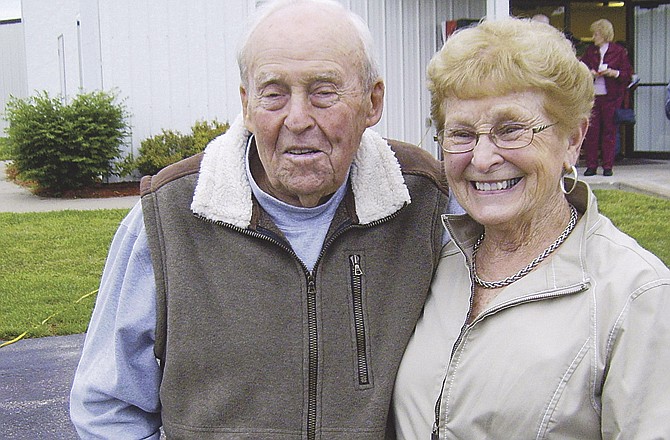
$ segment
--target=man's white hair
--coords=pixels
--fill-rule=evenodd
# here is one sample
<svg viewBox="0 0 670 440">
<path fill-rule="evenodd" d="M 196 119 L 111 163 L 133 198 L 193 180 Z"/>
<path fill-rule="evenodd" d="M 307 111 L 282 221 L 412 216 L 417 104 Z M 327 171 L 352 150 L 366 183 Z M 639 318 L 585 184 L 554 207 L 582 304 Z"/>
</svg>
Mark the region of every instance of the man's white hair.
<svg viewBox="0 0 670 440">
<path fill-rule="evenodd" d="M 240 42 L 237 53 L 237 59 L 242 85 L 248 88 L 250 55 L 249 42 L 253 33 L 265 19 L 274 13 L 289 6 L 303 4 L 314 4 L 326 6 L 342 11 L 352 24 L 357 33 L 363 47 L 361 80 L 367 92 L 380 77 L 380 70 L 376 60 L 372 35 L 365 21 L 359 16 L 345 7 L 336 0 L 275 0 L 263 3 L 252 17 Z"/>
</svg>

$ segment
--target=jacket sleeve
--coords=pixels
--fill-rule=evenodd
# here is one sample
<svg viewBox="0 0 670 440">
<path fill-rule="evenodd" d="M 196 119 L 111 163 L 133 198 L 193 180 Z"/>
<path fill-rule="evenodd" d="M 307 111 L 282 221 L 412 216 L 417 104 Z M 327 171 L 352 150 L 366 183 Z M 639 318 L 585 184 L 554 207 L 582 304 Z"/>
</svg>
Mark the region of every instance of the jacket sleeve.
<svg viewBox="0 0 670 440">
<path fill-rule="evenodd" d="M 158 439 L 160 435 L 160 403 L 158 395 L 161 373 L 153 352 L 155 325 L 155 282 L 143 222 L 141 207 L 138 203 L 122 223 L 117 231 L 109 251 L 95 306 L 74 380 L 70 398 L 70 417 L 82 439 Z"/>
<path fill-rule="evenodd" d="M 669 120 L 670 118 L 670 82 L 669 82 L 667 87 L 666 90 L 665 109 L 666 116 Z"/>
<path fill-rule="evenodd" d="M 666 274 L 664 279 L 653 281 L 634 292 L 630 300 L 621 314 L 610 337 L 611 356 L 610 367 L 603 385 L 602 402 L 602 439 L 638 439 L 667 438 L 670 428 L 670 376 L 667 369 L 670 364 L 670 322 L 670 279 Z"/>
<path fill-rule="evenodd" d="M 608 62 L 608 67 L 619 71 L 619 76 L 616 78 L 611 78 L 617 81 L 625 83 L 626 87 L 630 82 L 632 77 L 633 71 L 627 51 L 623 46 L 616 44 L 616 51 L 613 51 L 613 57 Z"/>
<path fill-rule="evenodd" d="M 591 45 L 587 47 L 585 52 L 581 58 L 581 61 L 591 70 L 597 71 L 600 58 L 598 51 L 595 45 Z"/>
</svg>

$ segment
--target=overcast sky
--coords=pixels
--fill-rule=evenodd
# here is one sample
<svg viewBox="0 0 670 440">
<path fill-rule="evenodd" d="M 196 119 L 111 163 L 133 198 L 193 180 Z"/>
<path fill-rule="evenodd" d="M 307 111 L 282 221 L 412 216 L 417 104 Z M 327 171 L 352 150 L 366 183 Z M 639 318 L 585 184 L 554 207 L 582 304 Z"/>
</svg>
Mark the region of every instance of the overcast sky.
<svg viewBox="0 0 670 440">
<path fill-rule="evenodd" d="M 21 0 L 0 0 L 0 20 L 16 19 L 21 17 Z"/>
</svg>

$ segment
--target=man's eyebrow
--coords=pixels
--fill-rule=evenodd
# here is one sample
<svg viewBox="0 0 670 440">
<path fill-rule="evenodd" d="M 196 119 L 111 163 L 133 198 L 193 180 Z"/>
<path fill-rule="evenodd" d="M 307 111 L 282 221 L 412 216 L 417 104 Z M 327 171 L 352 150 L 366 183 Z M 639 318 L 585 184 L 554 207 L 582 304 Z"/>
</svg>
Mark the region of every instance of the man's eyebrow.
<svg viewBox="0 0 670 440">
<path fill-rule="evenodd" d="M 342 77 L 341 73 L 335 70 L 330 70 L 326 71 L 322 71 L 308 77 L 309 82 L 313 83 L 314 82 L 339 82 Z"/>
<path fill-rule="evenodd" d="M 277 74 L 274 72 L 262 72 L 254 78 L 254 82 L 260 87 L 270 84 L 278 83 L 282 82 L 282 76 Z"/>
<path fill-rule="evenodd" d="M 319 82 L 327 82 L 339 84 L 342 80 L 342 73 L 334 69 L 329 70 L 316 72 L 305 77 L 301 81 L 305 86 Z M 259 72 L 254 79 L 254 81 L 259 88 L 263 87 L 270 84 L 278 84 L 287 82 L 285 75 L 275 72 Z"/>
</svg>

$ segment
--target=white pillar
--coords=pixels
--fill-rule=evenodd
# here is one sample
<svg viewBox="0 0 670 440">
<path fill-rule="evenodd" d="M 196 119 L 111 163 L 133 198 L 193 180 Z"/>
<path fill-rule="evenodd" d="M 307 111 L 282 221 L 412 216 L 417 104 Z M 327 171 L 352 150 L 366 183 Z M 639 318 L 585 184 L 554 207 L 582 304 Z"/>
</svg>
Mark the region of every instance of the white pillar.
<svg viewBox="0 0 670 440">
<path fill-rule="evenodd" d="M 509 0 L 486 0 L 487 8 L 487 19 L 492 20 L 500 19 L 505 18 L 509 16 Z"/>
</svg>

